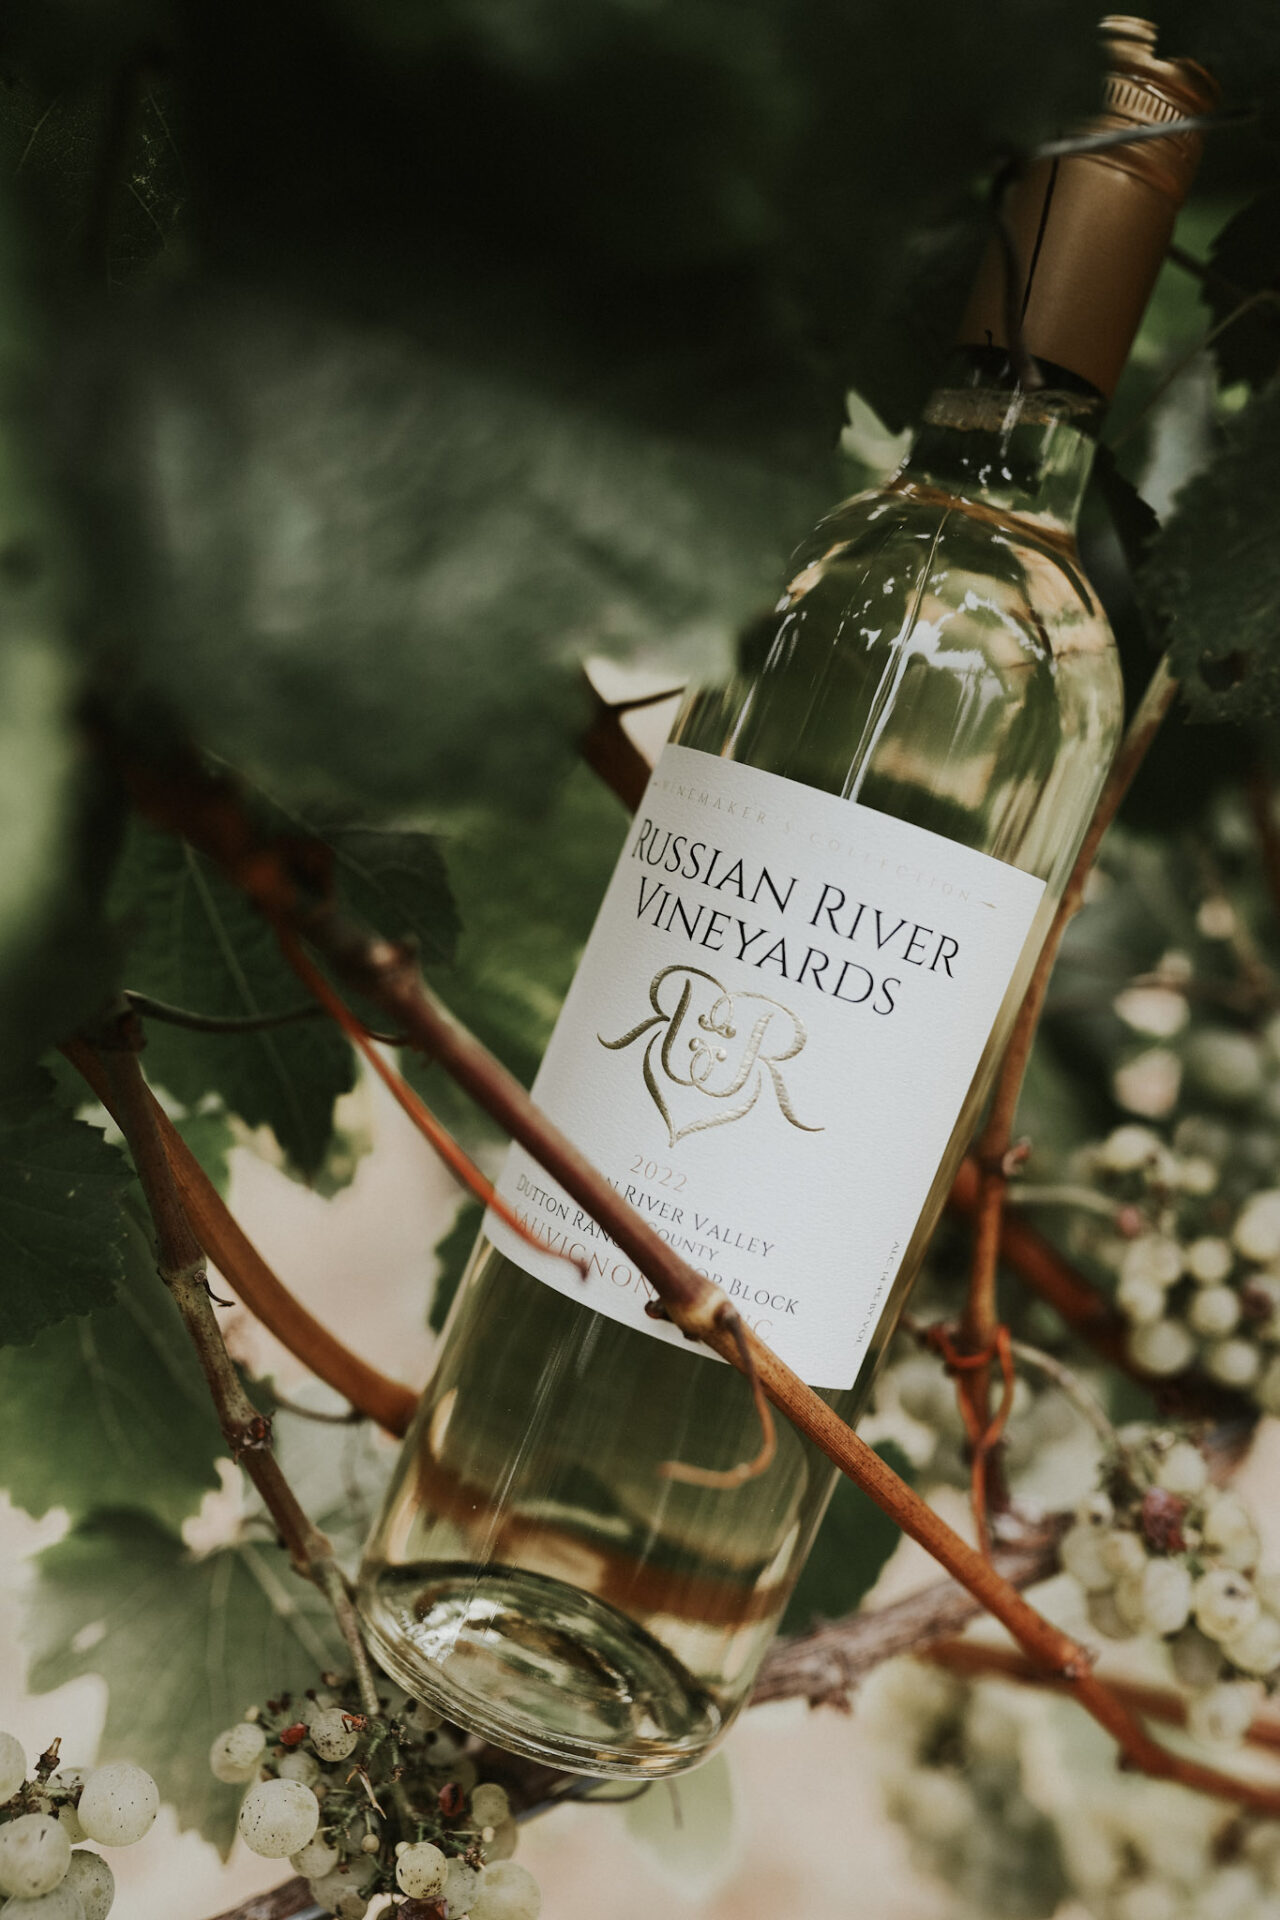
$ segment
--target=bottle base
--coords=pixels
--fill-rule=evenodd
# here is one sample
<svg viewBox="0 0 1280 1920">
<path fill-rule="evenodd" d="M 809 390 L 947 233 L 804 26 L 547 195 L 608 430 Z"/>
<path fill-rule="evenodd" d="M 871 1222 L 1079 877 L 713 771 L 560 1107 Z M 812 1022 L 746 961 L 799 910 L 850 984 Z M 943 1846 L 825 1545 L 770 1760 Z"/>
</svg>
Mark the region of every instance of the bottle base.
<svg viewBox="0 0 1280 1920">
<path fill-rule="evenodd" d="M 360 1610 L 372 1651 L 386 1672 L 411 1694 L 499 1746 L 557 1768 L 602 1777 L 657 1778 L 685 1771 L 705 1758 L 725 1730 L 726 1718 L 703 1688 L 651 1636 L 620 1612 L 565 1583 L 520 1569 L 437 1564 L 367 1571 L 361 1583 Z"/>
</svg>

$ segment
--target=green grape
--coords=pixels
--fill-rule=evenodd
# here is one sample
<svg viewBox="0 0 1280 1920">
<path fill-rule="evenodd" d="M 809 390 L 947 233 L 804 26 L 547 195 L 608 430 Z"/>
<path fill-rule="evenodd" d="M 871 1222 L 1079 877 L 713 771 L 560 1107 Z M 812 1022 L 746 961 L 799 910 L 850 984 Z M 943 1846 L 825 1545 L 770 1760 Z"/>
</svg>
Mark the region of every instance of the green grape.
<svg viewBox="0 0 1280 1920">
<path fill-rule="evenodd" d="M 12 1734 L 0 1731 L 0 1805 L 10 1799 L 23 1786 L 26 1776 L 26 1756 L 21 1744 Z"/>
<path fill-rule="evenodd" d="M 65 1877 L 70 1862 L 71 1846 L 66 1831 L 53 1816 L 43 1813 L 24 1814 L 0 1827 L 0 1889 L 9 1895 L 31 1899 L 51 1892 Z"/>
<path fill-rule="evenodd" d="M 153 1825 L 159 1805 L 157 1784 L 146 1771 L 127 1762 L 111 1762 L 92 1771 L 82 1791 L 77 1810 L 81 1826 L 88 1837 L 108 1846 L 126 1846 L 140 1841 Z"/>
<path fill-rule="evenodd" d="M 64 1885 L 79 1897 L 84 1911 L 84 1920 L 106 1920 L 114 1900 L 115 1880 L 109 1864 L 98 1853 L 82 1848 L 73 1851 Z"/>
</svg>

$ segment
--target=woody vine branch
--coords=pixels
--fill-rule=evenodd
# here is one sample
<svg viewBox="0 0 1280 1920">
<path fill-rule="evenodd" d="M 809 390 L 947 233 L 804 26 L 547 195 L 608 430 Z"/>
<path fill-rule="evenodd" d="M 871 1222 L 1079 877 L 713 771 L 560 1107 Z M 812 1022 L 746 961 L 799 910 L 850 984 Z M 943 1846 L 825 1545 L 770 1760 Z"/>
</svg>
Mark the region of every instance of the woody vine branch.
<svg viewBox="0 0 1280 1920">
<path fill-rule="evenodd" d="M 532 1102 L 525 1090 L 439 1002 L 424 982 L 411 953 L 348 920 L 289 848 L 264 837 L 252 824 L 229 778 L 209 774 L 193 758 L 162 764 L 126 759 L 117 762 L 137 808 L 158 827 L 182 834 L 238 885 L 282 935 L 306 942 L 343 986 L 372 1000 L 408 1040 L 436 1062 L 544 1166 L 646 1275 L 673 1322 L 758 1382 L 774 1405 L 996 1617 L 1040 1670 L 1063 1677 L 1075 1697 L 1114 1737 L 1132 1765 L 1264 1812 L 1280 1814 L 1280 1791 L 1177 1757 L 1150 1737 L 1139 1719 L 1091 1671 L 1091 1654 L 1041 1616 L 983 1555 L 963 1540 L 742 1323 L 727 1298 L 661 1241 Z M 1128 743 L 1134 766 L 1146 747 Z"/>
</svg>

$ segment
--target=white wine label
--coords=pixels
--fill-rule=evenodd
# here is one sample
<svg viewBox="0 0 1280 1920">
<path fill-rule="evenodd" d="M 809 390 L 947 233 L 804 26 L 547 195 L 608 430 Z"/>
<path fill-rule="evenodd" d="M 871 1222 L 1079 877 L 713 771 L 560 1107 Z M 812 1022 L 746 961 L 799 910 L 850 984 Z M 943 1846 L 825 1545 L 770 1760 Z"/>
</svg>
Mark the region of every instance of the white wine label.
<svg viewBox="0 0 1280 1920">
<path fill-rule="evenodd" d="M 897 818 L 742 764 L 678 746 L 666 747 L 637 813 L 533 1089 L 540 1106 L 668 1243 L 727 1292 L 762 1337 L 811 1385 L 842 1390 L 852 1384 L 938 1168 L 1044 893 L 1042 880 Z M 653 1290 L 630 1261 L 525 1150 L 511 1148 L 497 1190 L 551 1252 L 545 1258 L 489 1212 L 484 1227 L 493 1244 L 524 1270 L 613 1319 L 692 1350 L 675 1329 L 644 1314 Z"/>
</svg>

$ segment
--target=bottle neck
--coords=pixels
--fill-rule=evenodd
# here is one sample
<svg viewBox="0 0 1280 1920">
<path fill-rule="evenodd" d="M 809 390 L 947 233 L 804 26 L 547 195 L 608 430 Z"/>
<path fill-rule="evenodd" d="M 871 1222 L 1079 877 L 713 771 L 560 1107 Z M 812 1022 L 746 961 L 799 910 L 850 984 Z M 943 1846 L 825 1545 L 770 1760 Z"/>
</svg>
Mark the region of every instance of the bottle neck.
<svg viewBox="0 0 1280 1920">
<path fill-rule="evenodd" d="M 1092 463 L 1105 402 L 1099 392 L 1067 371 L 1040 361 L 1045 386 L 1032 391 L 1021 388 L 1002 349 L 963 348 L 930 398 L 912 450 L 893 483 L 896 488 L 926 488 L 1021 520 L 1054 537 L 1072 538 Z"/>
</svg>

